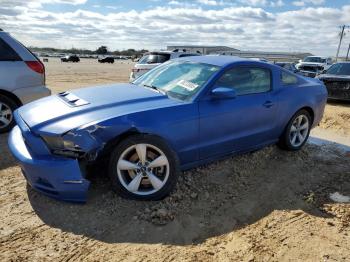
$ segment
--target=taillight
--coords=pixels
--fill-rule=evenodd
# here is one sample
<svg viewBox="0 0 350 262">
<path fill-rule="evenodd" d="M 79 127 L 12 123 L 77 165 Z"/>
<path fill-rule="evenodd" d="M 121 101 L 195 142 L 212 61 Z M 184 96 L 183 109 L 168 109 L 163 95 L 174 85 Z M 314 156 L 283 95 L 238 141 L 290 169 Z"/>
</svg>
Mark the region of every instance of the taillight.
<svg viewBox="0 0 350 262">
<path fill-rule="evenodd" d="M 43 64 L 42 65 L 41 61 L 27 61 L 25 62 L 29 68 L 36 72 L 40 74 L 44 74 L 45 70 L 45 68 Z"/>
</svg>

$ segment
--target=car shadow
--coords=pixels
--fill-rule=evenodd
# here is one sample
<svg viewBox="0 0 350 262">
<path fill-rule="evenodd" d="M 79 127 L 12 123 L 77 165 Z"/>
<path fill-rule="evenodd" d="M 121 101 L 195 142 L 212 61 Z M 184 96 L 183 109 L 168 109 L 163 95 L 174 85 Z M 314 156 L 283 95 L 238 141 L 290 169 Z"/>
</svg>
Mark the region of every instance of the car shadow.
<svg viewBox="0 0 350 262">
<path fill-rule="evenodd" d="M 328 215 L 320 211 L 319 206 L 328 201 L 328 194 L 337 190 L 342 190 L 345 184 L 350 190 L 350 178 L 342 176 L 350 167 L 349 161 L 345 162 L 343 157 L 348 157 L 334 147 L 320 146 L 308 144 L 304 149 L 298 152 L 289 152 L 283 151 L 274 146 L 241 156 L 232 157 L 222 161 L 185 172 L 180 177 L 176 191 L 162 201 L 147 202 L 126 200 L 119 197 L 111 191 L 104 169 L 99 168 L 93 171 L 91 177 L 92 185 L 90 189 L 88 202 L 84 205 L 80 205 L 60 202 L 45 197 L 28 187 L 29 200 L 35 212 L 44 223 L 65 232 L 69 232 L 109 243 L 155 243 L 185 245 L 203 242 L 209 238 L 231 232 L 256 222 L 276 210 L 302 210 L 314 216 L 328 217 Z M 165 221 L 163 226 L 159 214 L 159 209 Z"/>
<path fill-rule="evenodd" d="M 7 141 L 8 139 L 8 134 L 1 134 L 0 137 L 0 170 L 6 169 L 13 166 L 16 166 L 17 164 L 15 160 L 12 156 L 8 147 Z"/>
<path fill-rule="evenodd" d="M 327 103 L 331 105 L 338 106 L 336 105 L 340 106 L 339 105 L 346 107 L 350 107 L 350 100 L 344 100 L 336 99 L 328 98 Z"/>
</svg>

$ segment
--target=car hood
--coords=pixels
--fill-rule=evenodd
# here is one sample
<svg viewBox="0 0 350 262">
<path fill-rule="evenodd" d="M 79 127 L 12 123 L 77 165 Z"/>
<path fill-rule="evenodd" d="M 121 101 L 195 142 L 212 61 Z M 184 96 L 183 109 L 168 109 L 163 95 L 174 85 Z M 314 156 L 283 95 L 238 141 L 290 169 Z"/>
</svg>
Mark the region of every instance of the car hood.
<svg viewBox="0 0 350 262">
<path fill-rule="evenodd" d="M 302 62 L 297 65 L 302 66 L 316 66 L 314 67 L 319 66 L 324 66 L 324 63 L 320 63 L 310 62 Z"/>
<path fill-rule="evenodd" d="M 23 120 L 34 133 L 49 134 L 62 134 L 75 128 L 108 119 L 142 111 L 175 105 L 182 102 L 176 100 L 170 99 L 168 97 L 153 90 L 130 84 L 117 84 L 111 85 L 101 86 L 79 89 L 62 93 L 41 99 L 28 104 L 18 109 L 18 113 Z"/>
<path fill-rule="evenodd" d="M 334 81 L 350 81 L 350 75 L 338 75 L 326 74 L 322 74 L 317 77 L 321 80 Z"/>
</svg>

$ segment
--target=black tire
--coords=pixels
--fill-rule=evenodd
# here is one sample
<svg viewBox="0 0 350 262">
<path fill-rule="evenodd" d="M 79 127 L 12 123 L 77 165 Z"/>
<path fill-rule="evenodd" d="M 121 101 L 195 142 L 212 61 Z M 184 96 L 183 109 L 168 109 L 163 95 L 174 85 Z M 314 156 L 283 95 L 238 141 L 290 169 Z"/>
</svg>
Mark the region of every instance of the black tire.
<svg viewBox="0 0 350 262">
<path fill-rule="evenodd" d="M 139 200 L 160 200 L 167 196 L 175 187 L 178 178 L 179 172 L 179 162 L 176 153 L 160 138 L 156 136 L 150 135 L 145 135 L 141 134 L 139 135 L 133 135 L 128 137 L 118 144 L 112 153 L 109 162 L 109 167 L 108 174 L 111 180 L 112 188 L 117 193 L 121 196 L 125 198 Z M 169 165 L 169 174 L 167 179 L 164 185 L 157 191 L 151 194 L 145 195 L 141 195 L 130 192 L 122 183 L 119 178 L 117 164 L 124 151 L 132 146 L 138 144 L 148 144 L 156 147 L 162 151 L 166 157 L 168 161 Z"/>
<path fill-rule="evenodd" d="M 290 120 L 283 133 L 281 136 L 278 144 L 280 148 L 290 151 L 296 151 L 301 149 L 307 141 L 310 133 L 313 119 L 312 118 L 307 110 L 302 109 L 297 112 Z M 292 144 L 291 139 L 291 129 L 294 122 L 299 116 L 305 116 L 308 120 L 309 125 L 308 129 L 306 133 L 306 137 L 303 142 L 299 145 L 296 146 Z"/>
<path fill-rule="evenodd" d="M 11 121 L 8 125 L 4 126 L 2 126 L 3 124 L 4 123 L 0 122 L 0 133 L 4 133 L 10 131 L 15 125 L 15 121 L 13 115 L 14 110 L 18 108 L 18 105 L 10 98 L 6 96 L 2 95 L 0 95 L 0 103 L 5 105 L 6 106 L 11 110 L 12 117 Z M 1 116 L 1 111 L 0 114 Z"/>
</svg>

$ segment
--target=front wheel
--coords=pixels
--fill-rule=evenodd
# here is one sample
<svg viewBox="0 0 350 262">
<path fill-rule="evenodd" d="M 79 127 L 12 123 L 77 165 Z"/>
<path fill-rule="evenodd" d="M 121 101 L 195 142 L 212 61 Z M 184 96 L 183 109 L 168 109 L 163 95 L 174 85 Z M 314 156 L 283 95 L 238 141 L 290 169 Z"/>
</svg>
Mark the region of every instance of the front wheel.
<svg viewBox="0 0 350 262">
<path fill-rule="evenodd" d="M 8 97 L 0 95 L 0 133 L 8 132 L 15 125 L 15 121 L 13 115 L 14 110 L 18 107 L 16 103 Z"/>
<path fill-rule="evenodd" d="M 285 130 L 280 139 L 279 144 L 282 148 L 288 150 L 293 151 L 300 150 L 306 142 L 309 136 L 312 124 L 312 120 L 310 115 L 308 111 L 304 110 L 300 110 L 295 114 L 289 122 Z"/>
<path fill-rule="evenodd" d="M 113 190 L 123 197 L 128 198 L 142 200 L 158 200 L 163 198 L 172 191 L 176 183 L 179 171 L 179 165 L 176 155 L 166 143 L 161 139 L 157 137 L 149 135 L 136 135 L 127 138 L 119 144 L 113 152 L 110 160 L 109 169 L 109 174 L 112 184 Z"/>
</svg>

